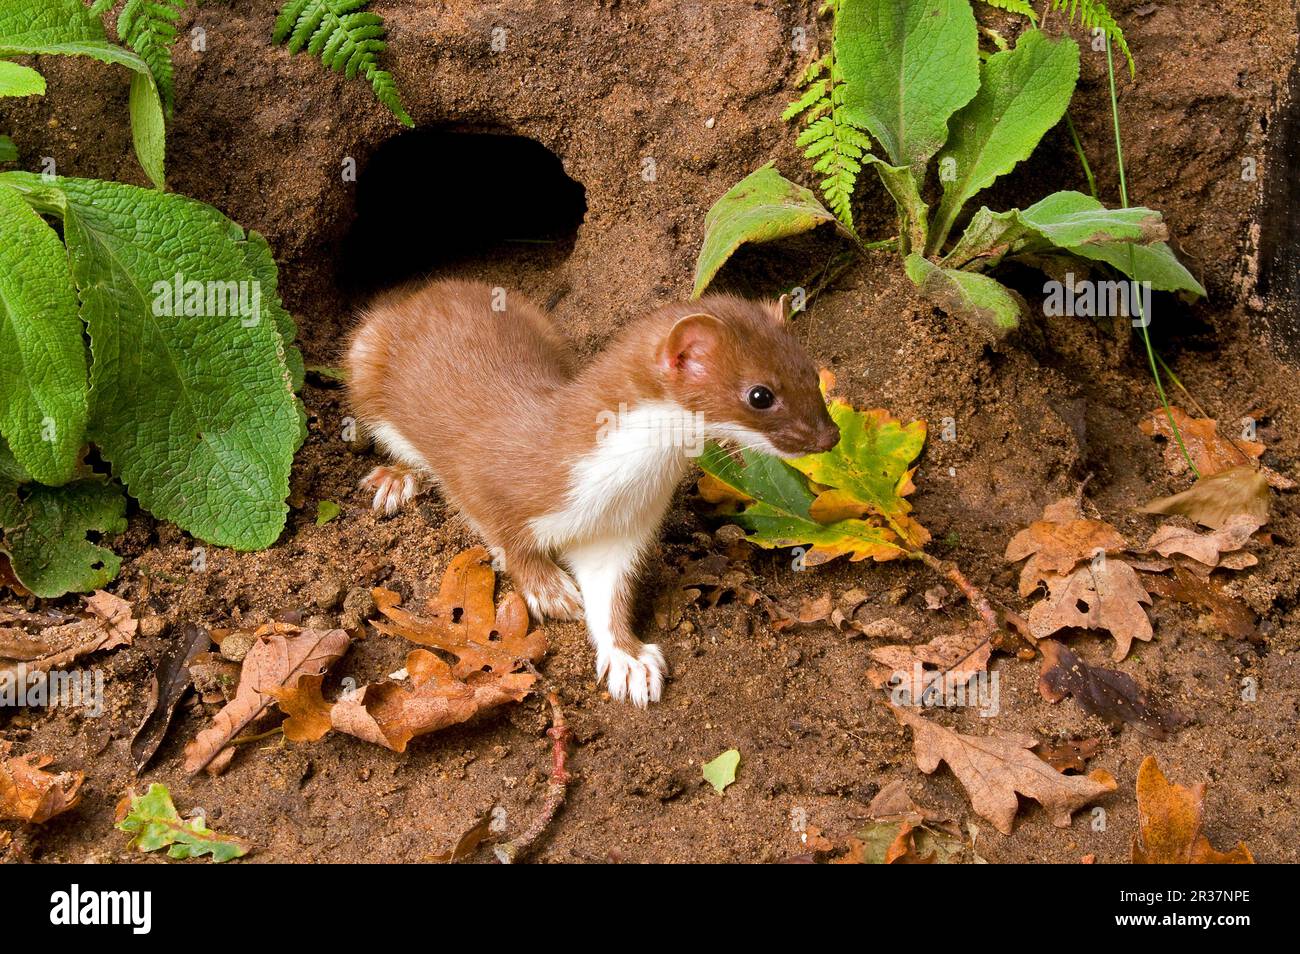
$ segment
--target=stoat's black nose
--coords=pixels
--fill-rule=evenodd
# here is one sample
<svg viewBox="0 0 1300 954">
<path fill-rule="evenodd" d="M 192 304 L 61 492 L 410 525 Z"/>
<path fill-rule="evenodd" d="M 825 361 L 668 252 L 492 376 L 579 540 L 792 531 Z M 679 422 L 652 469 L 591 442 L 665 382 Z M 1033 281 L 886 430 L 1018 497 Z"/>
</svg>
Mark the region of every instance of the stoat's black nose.
<svg viewBox="0 0 1300 954">
<path fill-rule="evenodd" d="M 815 452 L 826 452 L 831 450 L 838 444 L 840 437 L 840 432 L 838 426 L 832 423 L 819 430 L 814 446 Z"/>
</svg>

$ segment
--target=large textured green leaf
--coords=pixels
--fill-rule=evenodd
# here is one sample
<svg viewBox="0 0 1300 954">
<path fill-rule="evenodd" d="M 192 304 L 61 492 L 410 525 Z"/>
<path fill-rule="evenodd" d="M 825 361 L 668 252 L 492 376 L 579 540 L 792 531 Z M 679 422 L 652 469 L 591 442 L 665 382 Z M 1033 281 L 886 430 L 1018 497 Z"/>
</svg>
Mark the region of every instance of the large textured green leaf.
<svg viewBox="0 0 1300 954">
<path fill-rule="evenodd" d="M 0 186 L 0 432 L 26 470 L 43 483 L 57 485 L 71 478 L 84 440 L 87 416 L 87 370 L 81 323 L 65 250 L 56 233 L 13 189 Z"/>
<path fill-rule="evenodd" d="M 247 240 L 241 243 L 250 270 L 255 278 L 261 283 L 263 308 L 274 321 L 281 338 L 283 349 L 283 358 L 290 372 L 293 390 L 297 393 L 301 388 L 306 374 L 301 352 L 294 345 L 297 335 L 297 327 L 292 315 L 282 306 L 278 293 L 278 270 L 269 246 L 262 234 L 250 229 L 247 233 Z"/>
<path fill-rule="evenodd" d="M 1107 209 L 1098 200 L 1078 192 L 1062 190 L 1025 209 L 993 212 L 984 206 L 975 213 L 963 234 L 942 262 L 943 266 L 985 269 L 996 265 L 1005 257 L 1018 254 L 1035 254 L 1053 249 L 1074 250 L 1084 246 L 1108 242 L 1134 242 L 1145 244 L 1161 241 L 1168 235 L 1160 213 L 1147 208 Z"/>
<path fill-rule="evenodd" d="M 44 94 L 46 87 L 45 81 L 41 74 L 32 68 L 8 61 L 0 60 L 0 97 L 19 97 Z"/>
<path fill-rule="evenodd" d="M 1020 296 L 988 276 L 963 270 L 943 268 L 914 253 L 905 260 L 905 270 L 924 295 L 932 300 L 947 313 L 967 319 L 995 339 L 1018 327 L 1020 316 L 1026 309 Z"/>
<path fill-rule="evenodd" d="M 885 151 L 892 165 L 909 167 L 917 181 L 923 181 L 927 163 L 948 138 L 948 119 L 975 96 L 979 86 L 978 34 L 969 0 L 842 0 L 837 11 L 834 50 L 846 82 L 845 111 L 849 121 L 870 131 Z"/>
<path fill-rule="evenodd" d="M 740 245 L 749 242 L 766 242 L 806 232 L 823 223 L 832 222 L 843 229 L 836 217 L 823 206 L 811 191 L 786 179 L 769 162 L 737 183 L 714 204 L 705 217 L 705 234 L 695 273 L 693 298 L 701 295 L 726 261 Z"/>
<path fill-rule="evenodd" d="M 107 41 L 101 21 L 77 0 L 5 0 L 0 5 L 0 57 L 25 54 L 86 56 L 108 63 L 125 66 L 135 73 L 130 92 L 130 110 L 134 148 L 142 167 L 155 185 L 162 189 L 165 151 L 162 102 L 148 64 L 135 53 Z"/>
<path fill-rule="evenodd" d="M 978 94 L 952 117 L 950 137 L 939 158 L 943 194 L 931 239 L 932 250 L 940 247 L 967 201 L 1030 155 L 1044 134 L 1060 121 L 1072 97 L 1079 73 L 1079 49 L 1073 38 L 1050 39 L 1036 29 L 1022 35 L 1015 48 L 992 55 L 982 66 Z"/>
<path fill-rule="evenodd" d="M 0 476 L 0 527 L 3 531 L 0 547 L 9 557 L 11 567 L 21 583 L 39 597 L 52 598 L 71 592 L 84 592 L 99 588 L 116 578 L 121 558 L 96 541 L 126 531 L 125 501 L 120 485 L 97 479 L 80 480 L 55 488 L 30 483 L 21 488 Z"/>
<path fill-rule="evenodd" d="M 52 189 L 30 173 L 3 173 L 0 181 L 31 191 L 30 199 L 47 203 L 51 190 L 62 196 L 65 235 L 92 349 L 90 435 L 132 495 L 155 516 L 170 520 L 208 542 L 245 549 L 269 546 L 283 529 L 291 458 L 303 435 L 301 411 L 294 396 L 291 373 L 282 356 L 288 347 L 271 317 L 276 311 L 250 264 L 265 252 L 237 226 L 208 206 L 180 196 L 108 182 L 59 178 Z M 176 280 L 202 290 L 197 296 L 187 287 L 177 299 Z M 241 291 L 247 314 L 232 304 Z"/>
</svg>

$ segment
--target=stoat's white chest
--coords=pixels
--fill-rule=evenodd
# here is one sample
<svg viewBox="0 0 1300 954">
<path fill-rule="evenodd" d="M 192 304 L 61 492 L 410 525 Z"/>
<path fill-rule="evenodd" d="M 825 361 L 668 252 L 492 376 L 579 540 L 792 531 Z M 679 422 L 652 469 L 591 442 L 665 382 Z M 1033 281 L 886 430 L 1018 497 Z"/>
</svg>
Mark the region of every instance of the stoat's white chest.
<svg viewBox="0 0 1300 954">
<path fill-rule="evenodd" d="M 540 547 L 563 550 L 573 543 L 601 539 L 623 539 L 639 546 L 655 532 L 692 455 L 698 454 L 703 442 L 703 420 L 670 402 L 648 402 L 604 413 L 593 423 L 597 436 L 594 447 L 572 465 L 568 489 L 556 510 L 529 522 Z"/>
</svg>

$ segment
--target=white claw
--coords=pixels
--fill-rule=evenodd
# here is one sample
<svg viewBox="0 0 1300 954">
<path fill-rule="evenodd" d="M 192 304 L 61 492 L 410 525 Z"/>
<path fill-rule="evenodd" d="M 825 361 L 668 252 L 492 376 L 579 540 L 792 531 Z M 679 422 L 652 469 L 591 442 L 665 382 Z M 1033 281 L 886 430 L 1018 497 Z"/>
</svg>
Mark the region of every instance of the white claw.
<svg viewBox="0 0 1300 954">
<path fill-rule="evenodd" d="M 606 679 L 611 698 L 620 701 L 627 700 L 639 708 L 646 708 L 650 702 L 656 702 L 661 698 L 666 665 L 662 652 L 657 645 L 648 644 L 641 647 L 639 655 L 634 656 L 615 646 L 597 653 L 596 667 L 598 679 Z"/>
</svg>

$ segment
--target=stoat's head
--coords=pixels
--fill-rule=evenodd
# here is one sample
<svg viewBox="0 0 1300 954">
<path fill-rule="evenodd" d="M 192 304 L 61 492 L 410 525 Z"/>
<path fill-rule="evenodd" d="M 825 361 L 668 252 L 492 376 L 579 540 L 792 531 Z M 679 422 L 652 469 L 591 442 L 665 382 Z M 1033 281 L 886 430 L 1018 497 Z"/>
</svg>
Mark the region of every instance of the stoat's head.
<svg viewBox="0 0 1300 954">
<path fill-rule="evenodd" d="M 703 417 L 706 436 L 789 458 L 831 450 L 839 440 L 839 431 L 829 414 L 820 390 L 817 369 L 787 325 L 784 302 L 755 302 L 727 295 L 710 295 L 698 301 L 669 306 L 657 355 L 657 366 L 667 396 L 679 406 Z"/>
</svg>

